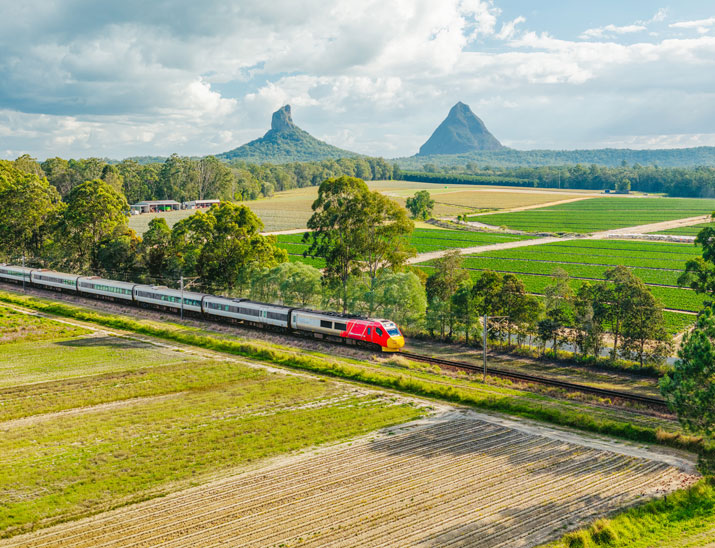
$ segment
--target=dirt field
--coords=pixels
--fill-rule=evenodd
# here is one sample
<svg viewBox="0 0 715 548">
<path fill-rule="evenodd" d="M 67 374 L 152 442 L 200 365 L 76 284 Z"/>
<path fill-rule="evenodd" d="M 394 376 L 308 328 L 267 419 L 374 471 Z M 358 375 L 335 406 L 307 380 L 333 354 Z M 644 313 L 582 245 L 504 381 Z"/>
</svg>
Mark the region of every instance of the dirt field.
<svg viewBox="0 0 715 548">
<path fill-rule="evenodd" d="M 571 528 L 642 497 L 664 493 L 694 481 L 690 462 L 628 445 L 588 439 L 569 433 L 492 418 L 467 411 L 446 411 L 432 417 L 398 427 L 353 442 L 273 461 L 268 466 L 147 502 L 0 542 L 0 546 L 27 547 L 75 546 L 79 547 L 200 546 L 480 546 L 532 546 L 556 537 Z"/>
</svg>

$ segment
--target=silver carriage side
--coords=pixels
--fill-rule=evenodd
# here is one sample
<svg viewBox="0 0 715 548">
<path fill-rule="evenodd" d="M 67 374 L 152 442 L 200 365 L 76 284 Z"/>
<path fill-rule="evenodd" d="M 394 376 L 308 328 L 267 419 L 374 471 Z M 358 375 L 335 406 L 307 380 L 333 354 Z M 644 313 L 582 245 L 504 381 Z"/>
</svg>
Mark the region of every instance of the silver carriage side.
<svg viewBox="0 0 715 548">
<path fill-rule="evenodd" d="M 132 289 L 136 284 L 132 283 L 106 279 L 95 277 L 80 277 L 77 284 L 80 293 L 84 293 L 106 297 L 112 299 L 117 299 L 129 302 L 133 301 Z"/>
</svg>

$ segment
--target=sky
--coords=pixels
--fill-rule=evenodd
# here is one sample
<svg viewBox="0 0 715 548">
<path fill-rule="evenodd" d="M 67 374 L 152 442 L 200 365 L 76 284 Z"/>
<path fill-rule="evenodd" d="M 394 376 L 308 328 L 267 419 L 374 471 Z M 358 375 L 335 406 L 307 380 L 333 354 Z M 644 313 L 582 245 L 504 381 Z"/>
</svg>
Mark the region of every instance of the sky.
<svg viewBox="0 0 715 548">
<path fill-rule="evenodd" d="M 414 154 L 458 100 L 467 103 L 501 142 L 516 149 L 657 148 L 715 145 L 715 3 L 703 0 L 601 0 L 597 2 L 542 0 L 300 0 L 150 0 L 0 0 L 0 158 L 12 159 L 25 153 L 40 159 L 57 156 L 121 158 L 140 155 L 208 155 L 229 150 L 266 133 L 273 110 L 290 103 L 295 123 L 320 139 L 355 152 L 389 158 Z"/>
</svg>

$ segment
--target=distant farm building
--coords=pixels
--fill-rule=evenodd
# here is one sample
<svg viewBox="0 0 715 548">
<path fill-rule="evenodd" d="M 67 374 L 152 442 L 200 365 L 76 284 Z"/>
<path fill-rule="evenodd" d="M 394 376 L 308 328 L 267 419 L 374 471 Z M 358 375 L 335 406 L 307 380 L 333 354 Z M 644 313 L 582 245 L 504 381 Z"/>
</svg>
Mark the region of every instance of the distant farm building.
<svg viewBox="0 0 715 548">
<path fill-rule="evenodd" d="M 148 213 L 163 212 L 182 209 L 182 205 L 178 202 L 173 200 L 158 200 L 154 201 L 143 201 L 136 204 L 131 204 L 130 209 L 132 214 Z"/>
<path fill-rule="evenodd" d="M 188 209 L 207 208 L 211 207 L 212 205 L 216 205 L 220 204 L 220 200 L 216 199 L 206 199 L 204 200 L 198 200 L 186 202 L 185 201 L 183 205 L 184 209 Z"/>
</svg>

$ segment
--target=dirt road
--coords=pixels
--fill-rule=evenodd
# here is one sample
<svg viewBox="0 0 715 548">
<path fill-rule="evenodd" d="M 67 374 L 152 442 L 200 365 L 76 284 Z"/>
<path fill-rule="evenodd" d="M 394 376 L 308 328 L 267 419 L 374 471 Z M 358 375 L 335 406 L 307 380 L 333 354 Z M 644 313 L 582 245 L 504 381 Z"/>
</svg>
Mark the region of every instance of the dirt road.
<svg viewBox="0 0 715 548">
<path fill-rule="evenodd" d="M 332 546 L 336 547 L 401 546 L 446 546 L 515 547 L 536 545 L 641 497 L 664 493 L 696 481 L 690 461 L 633 446 L 588 438 L 579 435 L 464 411 L 449 411 L 363 439 L 306 454 L 275 460 L 272 465 L 164 497 L 0 542 L 1 547 L 116 547 L 165 546 L 177 548 L 199 546 Z"/>
<path fill-rule="evenodd" d="M 710 221 L 710 215 L 674 220 L 597 232 L 583 237 L 592 240 L 613 238 L 621 235 L 646 234 L 676 228 L 690 226 Z M 581 238 L 571 237 L 547 237 L 477 246 L 460 249 L 462 255 L 466 255 L 494 251 L 552 243 L 559 241 L 567 241 Z M 448 249 L 420 254 L 408 259 L 408 264 L 414 264 L 436 259 L 445 255 L 454 249 Z"/>
</svg>

